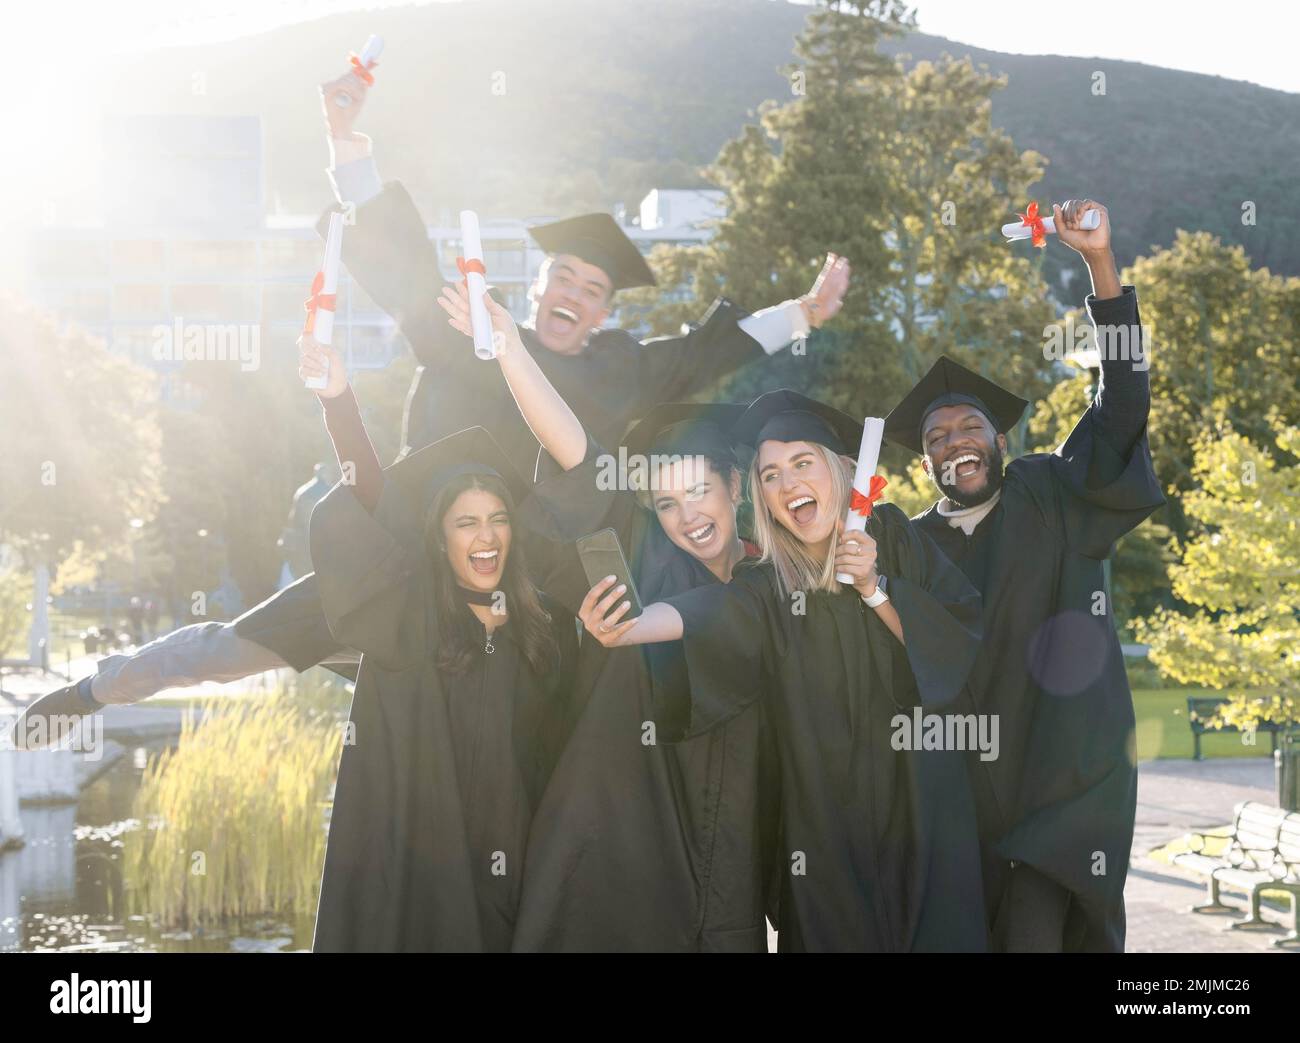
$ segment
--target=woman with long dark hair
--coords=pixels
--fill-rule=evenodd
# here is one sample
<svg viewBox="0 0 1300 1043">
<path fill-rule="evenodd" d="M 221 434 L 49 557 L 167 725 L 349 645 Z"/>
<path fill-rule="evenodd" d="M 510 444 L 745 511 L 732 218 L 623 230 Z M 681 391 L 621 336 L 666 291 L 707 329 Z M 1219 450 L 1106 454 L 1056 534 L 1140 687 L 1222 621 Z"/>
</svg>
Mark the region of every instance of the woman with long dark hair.
<svg viewBox="0 0 1300 1043">
<path fill-rule="evenodd" d="M 319 393 L 344 480 L 316 506 L 311 521 L 311 551 L 333 636 L 363 654 L 344 743 L 333 807 L 313 947 L 315 951 L 509 951 L 513 940 L 528 829 L 565 734 L 576 646 L 573 618 L 535 588 L 514 520 L 527 487 L 486 430 L 472 427 L 380 468 L 338 354 L 306 337 L 301 347 L 300 372 L 303 378 L 328 373 L 328 386 Z"/>
</svg>

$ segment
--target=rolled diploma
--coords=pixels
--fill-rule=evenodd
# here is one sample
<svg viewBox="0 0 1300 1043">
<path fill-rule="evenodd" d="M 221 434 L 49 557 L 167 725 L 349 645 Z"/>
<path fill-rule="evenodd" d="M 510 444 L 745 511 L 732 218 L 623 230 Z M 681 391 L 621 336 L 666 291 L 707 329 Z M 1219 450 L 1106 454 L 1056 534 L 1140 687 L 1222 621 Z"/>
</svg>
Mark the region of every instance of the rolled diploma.
<svg viewBox="0 0 1300 1043">
<path fill-rule="evenodd" d="M 853 485 L 856 490 L 864 496 L 869 495 L 871 478 L 876 474 L 885 421 L 881 418 L 866 417 Z M 864 532 L 868 518 L 849 508 L 847 513 L 844 532 Z M 838 572 L 835 579 L 842 584 L 853 584 L 854 577 Z"/>
<path fill-rule="evenodd" d="M 326 240 L 325 254 L 322 266 L 323 278 L 321 293 L 326 296 L 336 294 L 337 290 L 344 216 L 341 212 L 332 212 Z M 318 307 L 313 314 L 313 334 L 318 343 L 331 345 L 335 316 L 334 312 Z M 317 390 L 326 388 L 329 373 L 320 377 L 309 378 L 304 382 L 307 388 Z"/>
<path fill-rule="evenodd" d="M 1002 233 L 1008 241 L 1032 238 L 1032 230 L 1021 221 L 1002 225 Z M 1100 226 L 1100 211 L 1093 209 L 1085 212 L 1081 222 L 1081 228 L 1085 230 L 1093 230 Z M 1042 218 L 1045 234 L 1056 234 L 1054 216 L 1046 216 Z"/>
<path fill-rule="evenodd" d="M 377 62 L 384 48 L 384 42 L 381 36 L 372 34 L 367 40 L 365 45 L 357 56 L 363 67 L 369 67 L 370 63 Z M 335 104 L 342 109 L 352 105 L 352 100 L 347 94 L 338 94 L 335 99 Z"/>
<path fill-rule="evenodd" d="M 481 359 L 493 359 L 495 355 L 490 317 L 483 299 L 487 289 L 484 275 L 471 271 L 465 273 L 469 298 L 475 356 Z M 483 258 L 479 224 L 476 212 L 464 209 L 460 214 L 463 257 L 466 262 L 476 260 L 482 263 Z"/>
<path fill-rule="evenodd" d="M 377 62 L 384 48 L 384 41 L 382 37 L 372 34 L 368 38 L 364 47 L 358 54 L 358 58 L 363 66 L 368 67 L 370 63 Z"/>
</svg>

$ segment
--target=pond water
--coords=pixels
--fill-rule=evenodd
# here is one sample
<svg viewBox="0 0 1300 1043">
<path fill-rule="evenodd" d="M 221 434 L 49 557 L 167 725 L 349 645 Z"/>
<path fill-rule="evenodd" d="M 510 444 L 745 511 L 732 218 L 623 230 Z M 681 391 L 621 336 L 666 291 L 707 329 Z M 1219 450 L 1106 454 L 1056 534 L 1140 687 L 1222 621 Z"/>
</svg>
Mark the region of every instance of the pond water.
<svg viewBox="0 0 1300 1043">
<path fill-rule="evenodd" d="M 0 951 L 98 951 L 211 952 L 302 951 L 310 949 L 314 918 L 264 919 L 189 930 L 161 929 L 149 916 L 127 914 L 127 894 L 131 882 L 123 878 L 120 837 L 132 825 L 131 808 L 148 757 L 165 748 L 160 745 L 130 749 L 98 778 L 82 790 L 77 804 L 21 807 L 26 844 L 21 848 L 0 853 Z"/>
</svg>

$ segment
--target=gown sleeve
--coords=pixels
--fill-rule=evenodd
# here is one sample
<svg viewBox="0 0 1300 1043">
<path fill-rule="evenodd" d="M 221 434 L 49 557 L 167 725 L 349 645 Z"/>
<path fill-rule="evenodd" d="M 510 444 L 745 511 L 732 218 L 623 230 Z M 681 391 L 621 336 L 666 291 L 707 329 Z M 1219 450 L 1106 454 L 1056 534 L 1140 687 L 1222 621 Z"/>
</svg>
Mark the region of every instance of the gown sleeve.
<svg viewBox="0 0 1300 1043">
<path fill-rule="evenodd" d="M 356 649 L 388 670 L 403 670 L 418 664 L 422 659 L 431 602 L 427 588 L 429 571 L 412 518 L 418 514 L 394 482 L 385 482 L 373 514 L 367 511 L 350 486 L 338 485 L 317 504 L 310 522 L 310 543 L 322 605 L 331 634 L 342 643 Z"/>
<path fill-rule="evenodd" d="M 1104 352 L 1101 383 L 1094 401 L 1062 445 L 1050 456 L 1026 457 L 1022 466 L 1027 485 L 1049 522 L 1060 531 L 1068 546 L 1088 558 L 1103 559 L 1111 555 L 1115 542 L 1166 502 L 1153 466 L 1146 429 L 1150 403 L 1149 378 L 1146 359 L 1114 357 L 1112 352 Z M 1089 298 L 1089 309 L 1104 345 L 1109 328 L 1141 329 L 1135 288 L 1125 286 L 1120 297 L 1102 301 Z"/>
<path fill-rule="evenodd" d="M 760 698 L 781 640 L 776 612 L 776 591 L 767 568 L 756 567 L 739 569 L 731 583 L 700 586 L 664 600 L 678 611 L 683 621 L 683 640 L 644 647 L 653 683 L 652 708 L 660 740 L 672 743 L 697 736 L 735 717 Z"/>
<path fill-rule="evenodd" d="M 450 326 L 436 300 L 445 281 L 439 269 L 435 247 L 429 238 L 424 221 L 405 187 L 399 181 L 386 182 L 378 196 L 356 208 L 355 221 L 343 237 L 342 259 L 352 279 L 386 313 L 398 323 L 420 365 L 438 367 L 441 380 L 449 363 L 468 370 L 474 355 L 465 346 L 465 338 Z M 317 231 L 326 225 L 323 217 Z"/>
<path fill-rule="evenodd" d="M 540 585 L 570 613 L 575 616 L 590 587 L 573 541 L 606 527 L 614 528 L 630 564 L 635 565 L 639 538 L 638 519 L 639 508 L 634 495 L 617 487 L 603 472 L 604 449 L 588 435 L 587 450 L 581 464 L 563 472 L 543 450 L 538 467 L 538 479 L 519 510 L 530 536 L 529 561 L 535 565 Z"/>
<path fill-rule="evenodd" d="M 982 603 L 978 591 L 920 527 L 913 524 L 897 506 L 887 503 L 877 505 L 868 524 L 868 532 L 877 542 L 878 572 L 887 578 L 887 592 L 903 626 L 905 654 L 912 671 L 922 705 L 931 706 L 947 704 L 959 695 L 974 665 L 983 638 Z"/>
<path fill-rule="evenodd" d="M 656 338 L 644 342 L 640 355 L 639 378 L 645 412 L 661 403 L 691 398 L 749 361 L 767 357 L 759 343 L 737 325 L 746 314 L 727 299 L 719 298 L 709 308 L 702 323 L 681 336 Z"/>
</svg>

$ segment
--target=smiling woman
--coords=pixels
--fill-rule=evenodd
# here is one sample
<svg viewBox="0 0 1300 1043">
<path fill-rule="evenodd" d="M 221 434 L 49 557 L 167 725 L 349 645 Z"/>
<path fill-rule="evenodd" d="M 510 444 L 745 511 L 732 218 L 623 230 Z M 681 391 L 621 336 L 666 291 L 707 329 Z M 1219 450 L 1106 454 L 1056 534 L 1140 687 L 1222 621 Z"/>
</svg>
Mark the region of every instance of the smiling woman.
<svg viewBox="0 0 1300 1043">
<path fill-rule="evenodd" d="M 576 644 L 572 618 L 532 586 L 513 524 L 514 509 L 528 488 L 487 431 L 473 427 L 405 456 L 381 473 L 338 353 L 303 337 L 300 374 L 330 373 L 320 394 L 342 473 L 353 475 L 354 485 L 338 484 L 313 510 L 311 549 L 325 615 L 334 638 L 363 653 L 336 788 L 313 949 L 317 951 L 504 951 L 512 947 L 521 889 L 524 851 L 531 820 L 566 734 Z"/>
</svg>

